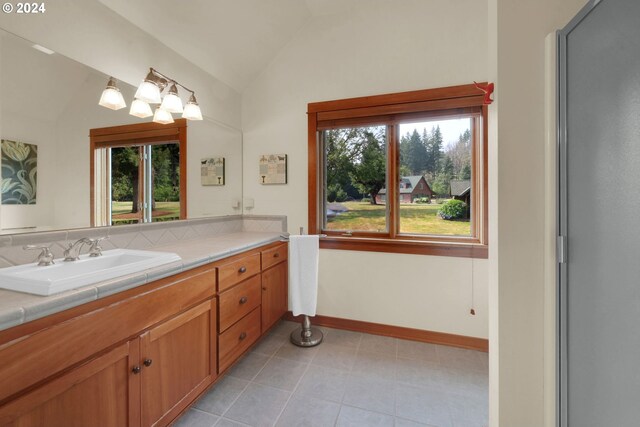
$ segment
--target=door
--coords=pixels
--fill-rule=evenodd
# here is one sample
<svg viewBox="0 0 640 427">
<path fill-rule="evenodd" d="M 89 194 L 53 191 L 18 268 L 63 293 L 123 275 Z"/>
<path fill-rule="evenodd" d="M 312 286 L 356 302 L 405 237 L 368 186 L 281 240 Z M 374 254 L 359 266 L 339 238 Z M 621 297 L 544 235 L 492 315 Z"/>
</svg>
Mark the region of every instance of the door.
<svg viewBox="0 0 640 427">
<path fill-rule="evenodd" d="M 132 369 L 137 364 L 139 344 L 137 339 L 117 347 L 105 354 L 79 367 L 19 398 L 14 400 L 0 408 L 0 425 L 16 427 L 44 426 L 53 427 L 84 427 L 88 426 L 105 427 L 140 426 L 139 405 L 140 375 L 136 375 Z"/>
<path fill-rule="evenodd" d="M 560 389 L 560 425 L 573 427 L 638 426 L 640 418 L 640 368 L 640 221 L 640 63 L 640 2 L 636 0 L 604 0 L 591 2 L 559 35 L 560 94 L 560 200 L 559 231 L 566 239 L 566 261 L 559 267 L 560 341 L 559 385 Z"/>
<path fill-rule="evenodd" d="M 263 334 L 267 330 L 284 315 L 287 310 L 288 298 L 287 292 L 288 278 L 288 266 L 287 262 L 282 262 L 262 272 L 262 330 Z"/>
<path fill-rule="evenodd" d="M 216 375 L 216 309 L 214 300 L 209 300 L 155 327 L 141 336 L 140 359 L 142 363 L 141 382 L 141 414 L 143 426 L 166 425 L 190 402 L 211 383 Z"/>
</svg>

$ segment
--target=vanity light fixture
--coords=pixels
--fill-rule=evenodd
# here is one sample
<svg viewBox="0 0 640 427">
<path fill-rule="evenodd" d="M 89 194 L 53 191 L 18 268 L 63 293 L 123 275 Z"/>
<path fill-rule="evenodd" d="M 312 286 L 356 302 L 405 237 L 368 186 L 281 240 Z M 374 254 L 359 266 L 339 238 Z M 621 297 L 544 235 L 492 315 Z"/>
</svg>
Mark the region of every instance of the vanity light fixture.
<svg viewBox="0 0 640 427">
<path fill-rule="evenodd" d="M 107 85 L 102 94 L 100 99 L 99 104 L 100 105 L 113 110 L 118 110 L 127 106 L 123 98 L 122 94 L 116 85 L 116 80 L 111 76 Z"/>
<path fill-rule="evenodd" d="M 154 115 L 153 122 L 166 124 L 174 122 L 171 113 L 182 114 L 182 117 L 189 120 L 203 120 L 202 113 L 196 99 L 194 91 L 186 87 L 175 80 L 163 74 L 152 68 L 150 68 L 149 72 L 136 91 L 129 113 L 134 116 L 144 118 Z M 99 104 L 112 109 L 117 109 L 122 108 L 126 106 L 119 91 L 115 85 L 115 79 L 110 78 L 108 85 L 103 94 Z M 113 102 L 109 103 L 102 101 L 107 95 L 108 89 L 112 90 L 107 96 L 115 97 L 113 90 L 115 90 L 123 102 L 117 104 L 117 108 L 115 108 Z M 178 92 L 178 86 L 190 93 L 189 100 L 184 106 Z M 153 114 L 150 104 L 160 104 Z M 163 96 L 163 91 L 168 87 L 168 91 Z"/>
</svg>

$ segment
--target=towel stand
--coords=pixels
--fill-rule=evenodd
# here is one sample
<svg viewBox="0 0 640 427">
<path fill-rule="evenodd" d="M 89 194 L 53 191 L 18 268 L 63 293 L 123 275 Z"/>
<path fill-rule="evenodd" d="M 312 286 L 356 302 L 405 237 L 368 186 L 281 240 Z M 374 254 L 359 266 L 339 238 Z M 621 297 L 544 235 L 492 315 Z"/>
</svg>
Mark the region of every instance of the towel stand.
<svg viewBox="0 0 640 427">
<path fill-rule="evenodd" d="M 297 328 L 293 330 L 290 336 L 290 341 L 295 345 L 301 347 L 312 347 L 320 344 L 323 339 L 323 334 L 319 329 L 311 326 L 311 322 L 309 316 L 303 314 L 303 320 L 300 328 Z M 300 235 L 304 234 L 304 228 L 300 226 Z"/>
<path fill-rule="evenodd" d="M 320 344 L 323 339 L 323 335 L 321 331 L 317 328 L 311 326 L 311 322 L 309 316 L 303 315 L 303 321 L 301 327 L 293 330 L 290 336 L 290 341 L 295 345 L 302 347 L 312 347 Z"/>
</svg>

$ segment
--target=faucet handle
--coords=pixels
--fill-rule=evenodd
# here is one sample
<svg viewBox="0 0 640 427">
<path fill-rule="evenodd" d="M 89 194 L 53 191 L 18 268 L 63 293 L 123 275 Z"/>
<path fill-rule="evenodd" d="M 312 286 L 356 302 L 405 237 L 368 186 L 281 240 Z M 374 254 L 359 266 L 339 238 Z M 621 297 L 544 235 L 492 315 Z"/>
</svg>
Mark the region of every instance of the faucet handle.
<svg viewBox="0 0 640 427">
<path fill-rule="evenodd" d="M 37 260 L 38 262 L 38 266 L 48 266 L 56 263 L 54 261 L 54 256 L 50 250 L 50 246 L 40 245 L 26 245 L 22 247 L 25 250 L 39 250 L 42 252 L 38 256 Z"/>
<path fill-rule="evenodd" d="M 108 236 L 98 238 L 94 239 L 88 239 L 88 241 L 90 245 L 89 256 L 92 257 L 97 257 L 102 255 L 102 247 L 99 245 L 102 240 L 110 239 L 109 238 Z"/>
</svg>

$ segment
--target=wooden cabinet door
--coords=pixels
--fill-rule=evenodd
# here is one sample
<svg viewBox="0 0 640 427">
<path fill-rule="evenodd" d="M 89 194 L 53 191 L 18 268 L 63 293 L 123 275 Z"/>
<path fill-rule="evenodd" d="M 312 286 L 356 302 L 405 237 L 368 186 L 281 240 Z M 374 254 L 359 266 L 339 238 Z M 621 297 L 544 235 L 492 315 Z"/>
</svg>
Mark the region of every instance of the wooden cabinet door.
<svg viewBox="0 0 640 427">
<path fill-rule="evenodd" d="M 216 375 L 216 312 L 215 299 L 208 300 L 193 308 L 164 322 L 141 336 L 140 355 L 141 371 L 141 417 L 143 426 L 167 425 L 201 392 L 212 382 Z"/>
<path fill-rule="evenodd" d="M 288 263 L 282 262 L 262 272 L 262 331 L 263 333 L 268 329 L 284 315 L 288 307 Z"/>
<path fill-rule="evenodd" d="M 37 388 L 31 392 L 0 407 L 0 425 L 16 427 L 46 426 L 51 427 L 84 427 L 88 426 L 105 427 L 121 427 L 125 426 L 136 427 L 140 425 L 139 401 L 140 375 L 132 373 L 132 369 L 138 362 L 139 343 L 137 339 L 121 345 L 102 355 Z"/>
</svg>

